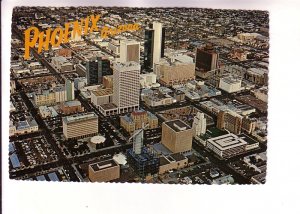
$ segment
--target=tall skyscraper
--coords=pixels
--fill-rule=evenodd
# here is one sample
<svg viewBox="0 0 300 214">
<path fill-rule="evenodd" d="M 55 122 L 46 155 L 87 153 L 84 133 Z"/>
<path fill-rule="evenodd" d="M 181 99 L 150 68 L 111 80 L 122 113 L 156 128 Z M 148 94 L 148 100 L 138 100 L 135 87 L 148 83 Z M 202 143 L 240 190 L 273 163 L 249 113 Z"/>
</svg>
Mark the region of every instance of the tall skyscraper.
<svg viewBox="0 0 300 214">
<path fill-rule="evenodd" d="M 218 60 L 219 56 L 217 52 L 216 52 L 211 44 L 207 44 L 206 46 L 199 48 L 197 48 L 196 55 L 196 76 L 206 79 L 208 76 L 209 78 L 209 71 L 214 70 L 218 68 Z"/>
<path fill-rule="evenodd" d="M 194 136 L 199 136 L 203 134 L 205 134 L 206 130 L 206 118 L 204 117 L 204 113 L 202 113 L 198 112 L 196 116 L 194 117 L 193 126 Z"/>
<path fill-rule="evenodd" d="M 96 57 L 98 58 L 94 61 L 88 61 L 86 64 L 86 72 L 87 84 L 89 85 L 93 85 L 102 83 L 102 77 L 108 75 L 112 75 L 112 71 L 110 67 L 110 60 L 104 57 Z"/>
<path fill-rule="evenodd" d="M 153 68 L 154 63 L 155 63 L 159 62 L 160 58 L 164 57 L 165 39 L 165 29 L 166 28 L 162 27 L 162 24 L 157 22 L 152 22 L 154 23 L 150 25 L 150 28 L 145 30 L 144 54 L 144 67 L 147 68 Z"/>
<path fill-rule="evenodd" d="M 138 63 L 140 62 L 140 43 L 134 40 L 122 40 L 120 43 L 120 62 L 125 62 L 134 61 Z"/>
<path fill-rule="evenodd" d="M 66 79 L 65 82 L 66 97 L 66 101 L 70 101 L 75 99 L 74 88 L 74 82 L 69 79 Z"/>
<path fill-rule="evenodd" d="M 139 103 L 140 85 L 139 81 L 140 75 L 140 64 L 132 61 L 130 62 L 121 63 L 119 62 L 115 63 L 113 67 L 114 70 L 113 75 L 113 102 L 118 108 L 118 113 L 122 113 L 134 111 L 139 109 Z"/>
</svg>

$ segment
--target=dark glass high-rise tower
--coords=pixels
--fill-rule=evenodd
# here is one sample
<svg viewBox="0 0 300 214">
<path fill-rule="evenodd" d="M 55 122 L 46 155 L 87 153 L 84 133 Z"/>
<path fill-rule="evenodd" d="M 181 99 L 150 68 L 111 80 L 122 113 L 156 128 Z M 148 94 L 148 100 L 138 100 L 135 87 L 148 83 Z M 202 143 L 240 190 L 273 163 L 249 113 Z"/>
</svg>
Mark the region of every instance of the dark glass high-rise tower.
<svg viewBox="0 0 300 214">
<path fill-rule="evenodd" d="M 144 53 L 144 68 L 149 69 L 147 68 L 152 68 L 154 63 L 158 62 L 160 58 L 164 57 L 165 39 L 165 28 L 161 26 L 163 25 L 160 23 L 155 22 L 152 24 L 150 24 L 149 29 L 146 29 L 145 32 Z"/>
<path fill-rule="evenodd" d="M 102 77 L 108 75 L 112 75 L 112 70 L 110 66 L 110 60 L 103 57 L 96 57 L 98 58 L 94 61 L 88 61 L 86 64 L 86 72 L 87 84 L 89 85 L 93 85 L 102 83 Z"/>
</svg>

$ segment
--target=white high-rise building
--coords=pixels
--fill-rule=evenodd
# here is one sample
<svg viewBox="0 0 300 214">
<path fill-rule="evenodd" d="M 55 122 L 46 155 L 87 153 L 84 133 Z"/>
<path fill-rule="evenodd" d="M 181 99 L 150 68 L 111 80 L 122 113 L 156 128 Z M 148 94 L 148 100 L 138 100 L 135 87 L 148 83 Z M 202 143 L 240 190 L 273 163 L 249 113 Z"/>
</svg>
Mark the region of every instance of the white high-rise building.
<svg viewBox="0 0 300 214">
<path fill-rule="evenodd" d="M 114 68 L 113 75 L 113 102 L 118 108 L 118 114 L 122 113 L 134 111 L 139 109 L 139 105 L 140 83 L 140 68 L 141 68 L 140 64 L 133 61 L 124 63 L 118 62 L 114 63 L 113 70 Z"/>
<path fill-rule="evenodd" d="M 161 54 L 162 50 L 161 51 L 162 45 L 162 23 L 157 22 L 153 22 L 154 37 L 153 52 L 153 62 L 152 66 L 153 68 L 154 64 L 159 62 L 161 58 Z"/>
<path fill-rule="evenodd" d="M 204 117 L 204 113 L 202 113 L 198 112 L 196 116 L 194 117 L 193 126 L 194 136 L 199 136 L 205 134 L 206 130 L 206 118 Z"/>
<path fill-rule="evenodd" d="M 140 43 L 134 40 L 122 40 L 120 43 L 120 62 L 125 62 L 134 61 L 138 63 L 140 62 Z"/>
</svg>

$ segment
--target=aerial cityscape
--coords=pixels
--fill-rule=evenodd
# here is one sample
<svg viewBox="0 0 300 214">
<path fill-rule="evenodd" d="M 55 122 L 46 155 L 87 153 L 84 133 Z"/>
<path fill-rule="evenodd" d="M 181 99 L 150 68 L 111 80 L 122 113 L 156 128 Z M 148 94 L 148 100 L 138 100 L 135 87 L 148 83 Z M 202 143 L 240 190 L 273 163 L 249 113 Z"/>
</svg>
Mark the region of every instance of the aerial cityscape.
<svg viewBox="0 0 300 214">
<path fill-rule="evenodd" d="M 12 18 L 11 60 L 10 71 L 9 179 L 36 181 L 146 183 L 168 184 L 265 184 L 267 167 L 268 83 L 269 49 L 269 15 L 267 11 L 188 8 L 73 7 L 14 7 Z"/>
</svg>

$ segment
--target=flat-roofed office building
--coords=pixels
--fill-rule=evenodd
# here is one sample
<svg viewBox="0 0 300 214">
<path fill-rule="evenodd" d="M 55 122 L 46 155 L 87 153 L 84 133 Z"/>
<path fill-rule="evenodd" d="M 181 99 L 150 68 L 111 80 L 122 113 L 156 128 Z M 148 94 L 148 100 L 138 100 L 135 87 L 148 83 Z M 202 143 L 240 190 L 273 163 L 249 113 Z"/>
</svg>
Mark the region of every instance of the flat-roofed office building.
<svg viewBox="0 0 300 214">
<path fill-rule="evenodd" d="M 183 155 L 179 153 L 175 153 L 168 156 L 161 156 L 159 160 L 160 160 L 159 174 L 162 174 L 171 170 L 176 169 L 180 169 L 186 167 L 188 164 L 188 158 Z"/>
<path fill-rule="evenodd" d="M 247 142 L 241 138 L 231 133 L 229 134 L 228 134 L 209 139 L 207 141 L 207 147 L 219 156 L 223 158 L 227 158 L 230 157 L 237 155 L 245 151 L 246 150 Z"/>
<path fill-rule="evenodd" d="M 184 152 L 189 151 L 192 149 L 192 144 L 193 132 L 192 128 L 181 120 L 178 119 L 162 123 L 162 144 L 168 148 L 168 149 L 174 153 Z"/>
<path fill-rule="evenodd" d="M 113 90 L 110 88 L 106 88 L 108 89 L 101 89 L 96 91 L 92 91 L 91 94 L 91 101 L 94 105 L 98 107 L 99 106 L 105 104 L 111 103 L 113 98 Z"/>
<path fill-rule="evenodd" d="M 68 139 L 75 139 L 92 136 L 97 134 L 98 132 L 98 117 L 95 113 L 91 112 L 87 113 L 85 113 L 73 115 L 65 117 L 64 116 L 62 120 L 63 122 L 63 133 L 65 138 Z"/>
<path fill-rule="evenodd" d="M 108 159 L 110 160 L 106 160 L 90 164 L 88 167 L 88 176 L 91 182 L 105 182 L 113 180 L 120 178 L 120 166 L 112 159 Z"/>
</svg>

